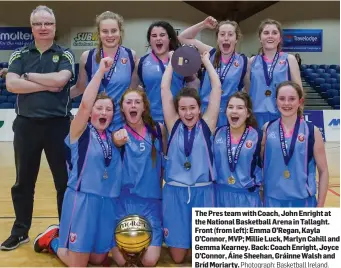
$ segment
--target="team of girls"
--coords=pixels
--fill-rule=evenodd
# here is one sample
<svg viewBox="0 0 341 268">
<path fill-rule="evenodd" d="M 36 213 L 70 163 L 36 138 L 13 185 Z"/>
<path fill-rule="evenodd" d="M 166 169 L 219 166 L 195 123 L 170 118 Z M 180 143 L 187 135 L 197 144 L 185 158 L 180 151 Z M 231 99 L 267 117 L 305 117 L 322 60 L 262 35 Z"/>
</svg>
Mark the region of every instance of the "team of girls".
<svg viewBox="0 0 341 268">
<path fill-rule="evenodd" d="M 177 264 L 182 262 L 191 250 L 191 207 L 305 207 L 324 206 L 328 183 L 328 171 L 323 140 L 320 131 L 302 118 L 304 96 L 297 66 L 292 61 L 291 56 L 280 52 L 281 29 L 277 21 L 267 20 L 261 24 L 259 35 L 262 46 L 262 53 L 249 60 L 236 52 L 236 45 L 241 36 L 239 26 L 235 22 L 225 21 L 218 24 L 212 17 L 184 31 L 179 37 L 181 42 L 198 46 L 205 69 L 199 91 L 187 85 L 184 78 L 174 73 L 170 62 L 173 52 L 179 45 L 173 28 L 167 22 L 156 22 L 149 27 L 147 36 L 152 52 L 137 60 L 135 69 L 134 52 L 121 46 L 123 34 L 123 18 L 111 12 L 105 12 L 96 18 L 100 41 L 99 48 L 82 53 L 79 78 L 71 93 L 75 96 L 84 92 L 78 113 L 71 125 L 70 133 L 65 142 L 69 150 L 69 179 L 60 226 L 53 225 L 36 238 L 34 245 L 37 252 L 46 249 L 54 253 L 68 266 L 86 266 L 89 262 L 98 265 L 105 261 L 110 250 L 116 263 L 121 266 L 129 264 L 127 257 L 115 246 L 114 229 L 118 220 L 129 214 L 137 214 L 146 218 L 152 226 L 153 240 L 142 256 L 140 265 L 155 266 L 159 259 L 163 240 L 167 245 L 172 258 Z M 194 39 L 196 34 L 204 28 L 217 29 L 217 45 L 215 49 Z M 318 201 L 316 197 L 316 166 L 319 174 Z"/>
</svg>

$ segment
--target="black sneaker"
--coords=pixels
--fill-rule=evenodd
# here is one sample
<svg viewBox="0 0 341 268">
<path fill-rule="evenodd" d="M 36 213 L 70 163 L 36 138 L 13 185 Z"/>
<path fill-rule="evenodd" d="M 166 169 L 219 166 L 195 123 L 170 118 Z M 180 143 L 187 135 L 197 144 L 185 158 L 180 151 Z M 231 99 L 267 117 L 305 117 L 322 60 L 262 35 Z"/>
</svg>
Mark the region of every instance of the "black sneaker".
<svg viewBox="0 0 341 268">
<path fill-rule="evenodd" d="M 8 251 L 16 249 L 20 244 L 28 243 L 30 240 L 28 236 L 28 235 L 19 236 L 11 235 L 8 239 L 1 244 L 0 249 L 3 250 Z"/>
</svg>

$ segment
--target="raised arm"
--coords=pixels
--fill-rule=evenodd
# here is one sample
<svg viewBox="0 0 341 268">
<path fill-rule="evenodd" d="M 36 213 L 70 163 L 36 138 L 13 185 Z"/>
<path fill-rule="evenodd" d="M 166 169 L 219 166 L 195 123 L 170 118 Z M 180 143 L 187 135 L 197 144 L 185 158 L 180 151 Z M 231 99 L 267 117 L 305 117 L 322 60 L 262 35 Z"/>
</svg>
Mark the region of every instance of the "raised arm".
<svg viewBox="0 0 341 268">
<path fill-rule="evenodd" d="M 217 22 L 212 16 L 208 17 L 203 21 L 188 28 L 181 33 L 178 37 L 179 41 L 183 44 L 194 45 L 198 48 L 201 54 L 206 51 L 210 51 L 212 48 L 211 46 L 207 45 L 196 39 L 195 38 L 197 34 L 201 31 L 205 29 L 215 29 L 217 25 Z"/>
<path fill-rule="evenodd" d="M 88 78 L 87 79 L 87 74 L 85 69 L 85 65 L 89 54 L 89 51 L 84 51 L 86 52 L 83 52 L 80 58 L 79 68 L 79 72 L 76 84 L 70 88 L 70 94 L 71 98 L 74 98 L 82 94 L 83 94 L 84 90 L 85 90 Z"/>
<path fill-rule="evenodd" d="M 202 61 L 204 64 L 209 76 L 211 84 L 211 92 L 209 98 L 209 103 L 206 111 L 204 115 L 203 114 L 203 118 L 209 127 L 213 134 L 215 130 L 218 117 L 220 108 L 221 94 L 222 92 L 220 79 L 209 58 L 209 54 L 207 51 L 202 54 Z"/>
<path fill-rule="evenodd" d="M 140 60 L 141 59 L 136 59 L 135 63 L 135 67 L 133 72 L 131 81 L 130 88 L 137 89 L 143 89 L 142 84 L 141 86 L 141 82 L 138 75 L 138 67 Z"/>
<path fill-rule="evenodd" d="M 173 69 L 171 64 L 168 64 L 168 65 L 163 75 L 161 83 L 161 90 L 162 106 L 164 117 L 165 122 L 168 132 L 170 133 L 175 123 L 179 117 L 175 108 L 173 100 L 173 96 L 171 90 L 170 91 L 172 79 Z M 171 58 L 173 53 L 170 53 L 170 57 L 169 62 L 171 62 Z"/>
<path fill-rule="evenodd" d="M 82 100 L 77 113 L 74 119 L 71 124 L 70 131 L 70 142 L 73 143 L 81 136 L 85 129 L 91 113 L 95 100 L 96 99 L 101 82 L 104 75 L 110 68 L 113 62 L 113 60 L 109 57 L 107 57 L 102 59 L 100 63 L 99 68 L 95 74 L 86 88 L 83 95 Z"/>
<path fill-rule="evenodd" d="M 322 135 L 318 128 L 314 127 L 314 131 L 315 141 L 314 148 L 313 152 L 316 163 L 319 176 L 318 198 L 317 208 L 318 207 L 324 207 L 324 205 L 328 189 L 329 179 L 329 175 L 327 162 L 325 149 L 323 140 Z"/>
</svg>

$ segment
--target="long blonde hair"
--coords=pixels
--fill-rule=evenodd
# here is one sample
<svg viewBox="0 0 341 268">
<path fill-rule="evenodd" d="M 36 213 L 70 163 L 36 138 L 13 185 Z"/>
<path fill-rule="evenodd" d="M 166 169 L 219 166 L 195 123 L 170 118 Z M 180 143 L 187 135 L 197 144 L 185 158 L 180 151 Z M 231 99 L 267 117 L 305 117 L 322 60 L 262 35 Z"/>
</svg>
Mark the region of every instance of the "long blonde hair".
<svg viewBox="0 0 341 268">
<path fill-rule="evenodd" d="M 110 11 L 106 11 L 96 17 L 96 23 L 97 33 L 99 41 L 97 48 L 96 58 L 96 62 L 99 63 L 101 59 L 101 55 L 100 51 L 103 46 L 103 45 L 100 38 L 100 23 L 101 21 L 109 19 L 116 20 L 120 31 L 120 39 L 119 43 L 121 46 L 124 34 L 124 30 L 123 25 L 124 21 L 123 17 L 118 14 L 114 13 Z"/>
</svg>

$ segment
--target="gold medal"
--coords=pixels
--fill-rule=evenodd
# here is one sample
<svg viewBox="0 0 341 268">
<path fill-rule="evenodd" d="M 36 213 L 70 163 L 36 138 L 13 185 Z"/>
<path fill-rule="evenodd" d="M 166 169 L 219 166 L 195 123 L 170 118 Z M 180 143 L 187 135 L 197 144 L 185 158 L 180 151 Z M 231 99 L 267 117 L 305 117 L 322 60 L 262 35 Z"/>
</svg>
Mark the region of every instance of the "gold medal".
<svg viewBox="0 0 341 268">
<path fill-rule="evenodd" d="M 289 170 L 285 170 L 284 172 L 284 176 L 287 180 L 290 176 L 290 174 Z"/>
<path fill-rule="evenodd" d="M 235 184 L 235 180 L 234 177 L 230 176 L 228 179 L 228 184 Z"/>
<path fill-rule="evenodd" d="M 104 172 L 103 179 L 108 179 L 108 174 L 106 170 Z"/>
<path fill-rule="evenodd" d="M 272 95 L 271 89 L 270 91 L 269 89 L 265 91 L 265 96 L 268 97 Z"/>
</svg>

